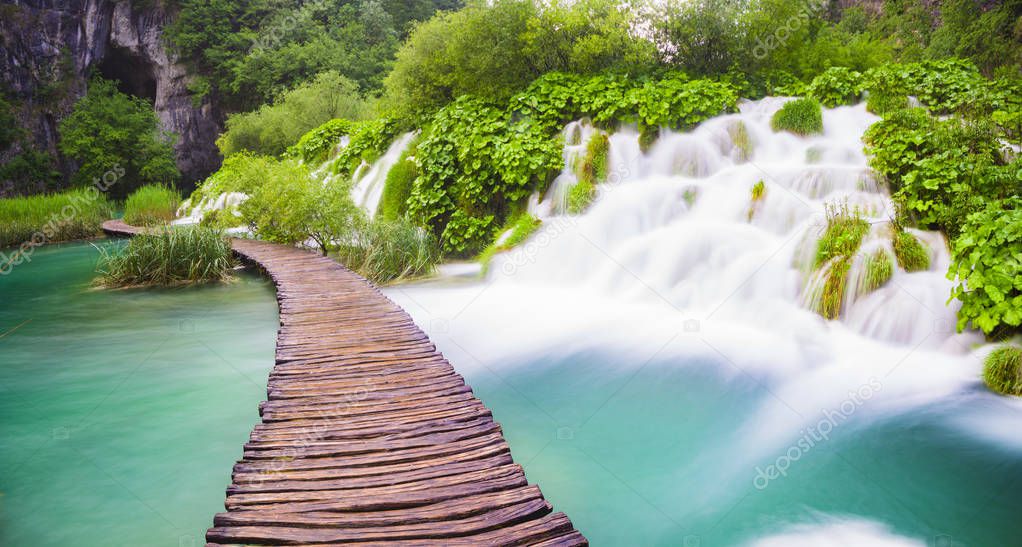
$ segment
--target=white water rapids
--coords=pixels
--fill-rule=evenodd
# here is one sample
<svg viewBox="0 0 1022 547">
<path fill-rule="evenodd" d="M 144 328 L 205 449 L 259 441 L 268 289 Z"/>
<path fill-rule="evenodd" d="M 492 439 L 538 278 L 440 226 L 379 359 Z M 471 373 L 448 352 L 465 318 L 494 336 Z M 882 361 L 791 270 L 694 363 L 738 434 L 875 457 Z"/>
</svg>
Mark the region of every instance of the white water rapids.
<svg viewBox="0 0 1022 547">
<path fill-rule="evenodd" d="M 931 251 L 931 269 L 909 274 L 896 265 L 893 277 L 873 293 L 859 289 L 862 257 L 855 257 L 840 319 L 828 321 L 806 307 L 814 287 L 810 268 L 817 241 L 826 226 L 825 204 L 843 202 L 864 212 L 872 226 L 859 254 L 877 251 L 892 255 L 889 221 L 894 207 L 886 190 L 869 169 L 860 136 L 877 119 L 861 105 L 824 110 L 824 134 L 807 138 L 771 131 L 770 118 L 786 99 L 770 98 L 741 104 L 740 113 L 717 117 L 686 133 L 664 132 L 646 154 L 639 149 L 638 131 L 626 129 L 611 134 L 609 180 L 599 185 L 596 201 L 582 216 L 565 214 L 566 195 L 576 180 L 572 169 L 594 129 L 578 121 L 566 127 L 565 170 L 544 197 L 534 196 L 529 208 L 544 224 L 526 243 L 495 258 L 483 283 L 444 281 L 388 289 L 388 294 L 405 307 L 464 374 L 491 373 L 501 377 L 594 350 L 624 376 L 636 374 L 651 361 L 670 361 L 680 367 L 712 359 L 726 378 L 756 382 L 769 394 L 735 431 L 719 432 L 728 439 L 726 450 L 704 449 L 690 468 L 714 468 L 713 475 L 692 472 L 683 487 L 701 492 L 703 505 L 723 507 L 742 495 L 720 484 L 752 481 L 757 463 L 781 454 L 836 410 L 860 427 L 934 405 L 978 398 L 985 402 L 945 425 L 980 442 L 1022 453 L 1017 437 L 1022 405 L 988 393 L 980 386 L 981 361 L 990 348 L 977 332 L 955 333 L 956 304 L 947 302 L 952 284 L 945 276 L 950 256 L 940 233 L 912 231 Z M 868 544 L 870 539 L 896 544 L 914 544 L 888 535 L 883 525 L 855 520 L 844 544 Z M 763 545 L 780 544 L 794 535 L 810 540 L 828 530 L 797 525 L 777 537 L 763 539 Z M 765 186 L 763 198 L 752 200 L 752 189 L 761 180 Z"/>
</svg>

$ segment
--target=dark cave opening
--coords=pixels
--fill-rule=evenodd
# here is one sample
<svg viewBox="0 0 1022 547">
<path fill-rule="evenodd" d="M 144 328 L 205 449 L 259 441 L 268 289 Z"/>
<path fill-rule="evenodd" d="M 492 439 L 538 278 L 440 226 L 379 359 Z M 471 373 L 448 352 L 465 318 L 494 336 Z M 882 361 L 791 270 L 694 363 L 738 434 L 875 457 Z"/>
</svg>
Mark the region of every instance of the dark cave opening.
<svg viewBox="0 0 1022 547">
<path fill-rule="evenodd" d="M 151 103 L 155 103 L 157 83 L 149 65 L 139 56 L 124 48 L 112 46 L 98 66 L 98 71 L 102 77 L 117 82 L 118 87 L 121 92 L 146 99 Z"/>
</svg>

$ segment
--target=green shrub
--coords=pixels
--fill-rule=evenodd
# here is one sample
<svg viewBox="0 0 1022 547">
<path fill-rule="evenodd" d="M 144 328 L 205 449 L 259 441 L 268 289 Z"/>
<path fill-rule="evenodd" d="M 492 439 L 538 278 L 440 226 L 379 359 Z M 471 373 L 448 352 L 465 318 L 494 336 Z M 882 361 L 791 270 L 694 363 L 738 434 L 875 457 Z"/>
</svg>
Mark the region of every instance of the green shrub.
<svg viewBox="0 0 1022 547">
<path fill-rule="evenodd" d="M 349 268 L 375 283 L 385 283 L 411 277 L 417 277 L 432 274 L 441 257 L 440 250 L 434 237 L 429 232 L 402 219 L 392 221 L 376 221 L 360 224 L 353 233 L 338 250 L 339 260 Z"/>
<path fill-rule="evenodd" d="M 970 323 L 988 334 L 1018 329 L 1022 322 L 1022 216 L 1022 198 L 1016 198 L 990 203 L 983 209 L 969 216 L 960 236 L 952 244 L 952 263 L 947 276 L 956 283 L 951 296 L 963 302 L 957 318 L 960 330 Z"/>
<path fill-rule="evenodd" d="M 88 186 L 112 170 L 121 170 L 120 181 L 108 190 L 114 198 L 124 197 L 134 188 L 147 183 L 172 185 L 180 176 L 175 163 L 173 147 L 174 136 L 159 129 L 159 121 L 151 104 L 144 100 L 121 93 L 114 82 L 96 78 L 89 83 L 88 92 L 75 104 L 73 112 L 59 123 L 60 149 L 64 154 L 80 163 L 80 167 L 71 180 L 75 186 Z"/>
<path fill-rule="evenodd" d="M 774 131 L 789 131 L 802 136 L 818 133 L 822 133 L 823 127 L 822 109 L 820 103 L 811 98 L 802 98 L 786 102 L 782 108 L 775 113 L 771 121 L 771 125 Z"/>
<path fill-rule="evenodd" d="M 140 188 L 130 195 L 125 203 L 124 220 L 128 224 L 136 226 L 147 226 L 168 223 L 174 219 L 181 200 L 180 193 L 176 190 L 160 185 L 147 185 Z"/>
<path fill-rule="evenodd" d="M 930 254 L 926 247 L 912 234 L 902 230 L 895 232 L 892 238 L 892 242 L 895 255 L 899 265 L 905 270 L 909 272 L 922 271 L 928 270 L 930 265 Z"/>
<path fill-rule="evenodd" d="M 196 226 L 175 228 L 165 227 L 153 232 L 142 233 L 134 237 L 122 249 L 109 252 L 103 250 L 97 270 L 99 274 L 97 284 L 109 287 L 125 287 L 155 285 L 165 286 L 192 283 L 223 281 L 230 277 L 235 264 L 230 243 L 219 231 Z"/>
<path fill-rule="evenodd" d="M 418 174 L 418 170 L 415 158 L 416 150 L 415 143 L 412 143 L 387 174 L 377 213 L 377 219 L 387 221 L 393 221 L 404 217 L 407 207 L 407 202 Z"/>
<path fill-rule="evenodd" d="M 95 237 L 101 233 L 101 224 L 112 217 L 113 209 L 107 197 L 93 188 L 66 191 L 56 194 L 0 199 L 0 248 L 28 243 L 35 247 L 39 244 Z M 4 265 L 0 263 L 0 269 L 5 269 Z"/>
<path fill-rule="evenodd" d="M 832 67 L 816 77 L 808 86 L 806 91 L 808 96 L 816 99 L 824 106 L 831 108 L 843 105 L 853 104 L 860 99 L 864 84 L 862 74 L 858 72 L 845 67 Z"/>
<path fill-rule="evenodd" d="M 818 268 L 829 260 L 835 257 L 841 257 L 850 258 L 858 249 L 862 241 L 869 231 L 870 227 L 869 223 L 859 215 L 858 211 L 849 209 L 846 204 L 827 207 L 827 227 L 817 246 L 814 267 Z"/>
<path fill-rule="evenodd" d="M 372 164 L 384 153 L 397 134 L 397 126 L 392 120 L 384 118 L 359 122 L 351 125 L 348 144 L 341 149 L 333 165 L 332 172 L 343 177 L 350 177 L 362 163 Z"/>
<path fill-rule="evenodd" d="M 986 384 L 992 391 L 1005 395 L 1022 396 L 1022 350 L 1014 346 L 1004 345 L 992 351 L 984 361 L 984 370 L 983 377 Z"/>
<path fill-rule="evenodd" d="M 325 184 L 313 178 L 307 166 L 294 160 L 269 160 L 262 182 L 240 206 L 242 217 L 259 238 L 285 244 L 297 244 L 312 240 L 323 254 L 351 236 L 364 214 L 353 202 L 350 195 L 350 183 L 340 179 L 335 179 Z"/>
<path fill-rule="evenodd" d="M 261 106 L 258 110 L 230 115 L 226 123 L 226 129 L 217 141 L 217 146 L 225 157 L 244 151 L 262 155 L 277 156 L 283 154 L 289 146 L 298 142 L 302 136 L 311 130 L 337 118 L 356 120 L 364 118 L 369 114 L 368 105 L 361 96 L 355 83 L 335 72 L 324 72 L 311 81 L 284 93 L 274 103 Z"/>
<path fill-rule="evenodd" d="M 879 116 L 885 116 L 889 114 L 909 107 L 909 101 L 907 95 L 891 94 L 877 92 L 868 94 L 866 107 L 868 111 Z"/>
<path fill-rule="evenodd" d="M 326 160 L 343 136 L 348 135 L 351 131 L 354 122 L 344 119 L 333 119 L 311 130 L 302 136 L 297 143 L 289 147 L 286 153 L 288 157 L 298 158 L 310 164 L 319 164 Z"/>
<path fill-rule="evenodd" d="M 453 213 L 441 236 L 442 248 L 445 253 L 452 256 L 466 258 L 476 255 L 492 241 L 497 227 L 494 216 L 490 215 L 479 217 L 473 217 L 459 209 Z"/>
</svg>

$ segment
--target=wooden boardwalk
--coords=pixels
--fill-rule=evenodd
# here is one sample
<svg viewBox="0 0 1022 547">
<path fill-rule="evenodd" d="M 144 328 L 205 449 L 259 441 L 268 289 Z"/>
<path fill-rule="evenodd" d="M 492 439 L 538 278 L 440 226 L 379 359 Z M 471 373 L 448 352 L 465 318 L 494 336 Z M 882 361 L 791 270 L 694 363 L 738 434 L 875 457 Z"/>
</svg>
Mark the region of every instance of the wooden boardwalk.
<svg viewBox="0 0 1022 547">
<path fill-rule="evenodd" d="M 276 284 L 280 316 L 275 365 L 268 380 L 268 400 L 260 405 L 261 423 L 257 424 L 234 471 L 225 502 L 226 512 L 216 515 L 206 537 L 209 545 L 299 545 L 400 543 L 406 545 L 587 545 L 587 541 L 563 513 L 554 513 L 537 486 L 528 484 L 521 466 L 514 463 L 500 428 L 486 408 L 408 315 L 367 281 L 332 260 L 301 249 L 252 240 L 233 239 L 232 246 L 239 256 L 260 266 Z M 103 225 L 109 235 L 133 235 L 138 229 L 113 220 Z"/>
</svg>

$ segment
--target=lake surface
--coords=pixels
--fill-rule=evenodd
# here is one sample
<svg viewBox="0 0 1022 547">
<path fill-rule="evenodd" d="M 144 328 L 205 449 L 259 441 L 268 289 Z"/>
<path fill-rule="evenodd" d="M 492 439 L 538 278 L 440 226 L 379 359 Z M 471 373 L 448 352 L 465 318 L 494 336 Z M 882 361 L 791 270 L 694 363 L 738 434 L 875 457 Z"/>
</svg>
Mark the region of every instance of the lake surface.
<svg viewBox="0 0 1022 547">
<path fill-rule="evenodd" d="M 158 290 L 97 290 L 90 287 L 98 252 L 91 244 L 79 243 L 37 248 L 31 259 L 0 280 L 0 545 L 162 545 L 180 547 L 201 546 L 213 515 L 221 510 L 232 467 L 253 425 L 258 422 L 257 404 L 265 398 L 266 377 L 273 363 L 277 313 L 272 284 L 257 275 L 243 272 L 236 282 L 224 285 Z"/>
</svg>

